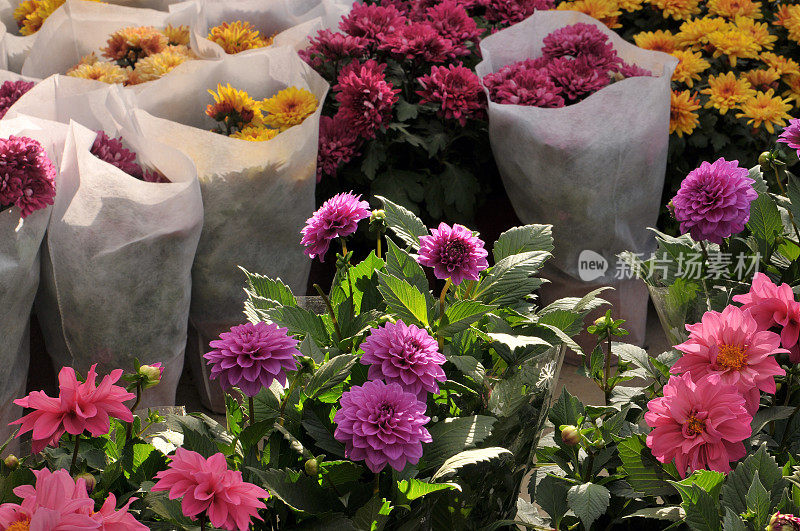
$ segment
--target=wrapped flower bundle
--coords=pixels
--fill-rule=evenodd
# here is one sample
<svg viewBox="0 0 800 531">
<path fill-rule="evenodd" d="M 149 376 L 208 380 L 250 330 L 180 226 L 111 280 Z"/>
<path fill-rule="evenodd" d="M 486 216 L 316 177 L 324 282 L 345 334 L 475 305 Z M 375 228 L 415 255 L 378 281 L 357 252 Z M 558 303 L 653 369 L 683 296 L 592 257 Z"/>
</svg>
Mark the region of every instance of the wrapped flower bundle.
<svg viewBox="0 0 800 531">
<path fill-rule="evenodd" d="M 245 21 L 238 20 L 231 22 L 224 22 L 214 27 L 210 28 L 207 39 L 217 44 L 228 54 L 234 54 L 248 50 L 266 47 L 272 44 L 274 36 L 268 36 L 264 35 L 249 22 Z"/>
<path fill-rule="evenodd" d="M 169 181 L 165 176 L 156 170 L 148 169 L 143 168 L 136 160 L 137 158 L 136 153 L 124 147 L 122 137 L 110 137 L 103 131 L 99 131 L 90 151 L 94 155 L 100 159 L 115 166 L 129 175 L 137 179 L 147 182 L 163 183 Z"/>
<path fill-rule="evenodd" d="M 13 81 L 4 81 L 0 87 L 0 118 L 4 117 L 10 107 L 35 85 L 35 83 L 31 81 L 20 80 Z"/>
<path fill-rule="evenodd" d="M 53 204 L 53 200 L 55 196 L 55 167 L 42 146 L 37 140 L 22 136 L 11 136 L 0 139 L 0 164 L 3 168 L 0 172 L 0 211 L 15 206 L 19 208 L 23 219 L 36 211 Z"/>
<path fill-rule="evenodd" d="M 44 22 L 53 12 L 64 4 L 66 0 L 20 0 L 18 5 L 14 10 L 13 15 L 19 29 L 20 34 L 26 36 L 32 35 L 38 32 Z M 101 1 L 99 0 L 89 0 L 92 1 Z"/>
</svg>

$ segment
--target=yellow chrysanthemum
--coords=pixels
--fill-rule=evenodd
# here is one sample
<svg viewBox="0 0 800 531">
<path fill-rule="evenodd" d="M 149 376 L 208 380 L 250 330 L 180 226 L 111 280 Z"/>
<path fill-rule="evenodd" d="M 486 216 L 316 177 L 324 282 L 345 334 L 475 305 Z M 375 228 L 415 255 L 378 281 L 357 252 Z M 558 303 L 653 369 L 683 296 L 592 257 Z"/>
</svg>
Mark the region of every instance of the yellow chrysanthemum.
<svg viewBox="0 0 800 531">
<path fill-rule="evenodd" d="M 784 77 L 784 81 L 789 88 L 782 93 L 782 96 L 791 100 L 795 102 L 796 105 L 800 105 L 800 75 L 792 75 L 785 78 Z"/>
<path fill-rule="evenodd" d="M 700 0 L 649 0 L 649 3 L 660 10 L 664 18 L 671 17 L 676 20 L 688 20 L 694 15 L 700 13 Z"/>
<path fill-rule="evenodd" d="M 643 0 L 617 0 L 618 8 L 623 11 L 628 12 L 633 12 L 642 9 Z"/>
<path fill-rule="evenodd" d="M 800 5 L 791 5 L 786 7 L 784 17 L 782 20 L 783 26 L 788 30 L 789 38 L 800 43 Z"/>
<path fill-rule="evenodd" d="M 234 54 L 247 50 L 265 47 L 272 44 L 272 37 L 264 37 L 260 36 L 260 32 L 252 26 L 249 22 L 236 21 L 231 23 L 225 22 L 218 26 L 211 28 L 208 39 L 220 45 L 227 54 Z"/>
<path fill-rule="evenodd" d="M 217 121 L 224 121 L 233 113 L 237 114 L 243 124 L 249 124 L 260 125 L 263 121 L 261 113 L 260 104 L 253 99 L 246 91 L 237 89 L 228 84 L 224 87 L 218 83 L 216 92 L 211 90 L 208 91 L 214 99 L 215 103 L 207 106 L 206 114 Z"/>
<path fill-rule="evenodd" d="M 39 6 L 39 0 L 24 0 L 14 9 L 13 16 L 19 28 L 22 28 L 25 20 L 35 13 Z"/>
<path fill-rule="evenodd" d="M 163 76 L 179 65 L 192 58 L 188 53 L 184 52 L 185 46 L 179 47 L 171 47 L 164 51 L 147 57 L 138 61 L 130 77 L 129 84 L 133 85 L 155 80 Z"/>
<path fill-rule="evenodd" d="M 22 35 L 31 35 L 37 32 L 48 17 L 66 2 L 64 0 L 27 0 L 20 3 L 14 12 L 14 16 Z M 89 0 L 92 1 L 101 1 L 99 0 Z"/>
<path fill-rule="evenodd" d="M 230 137 L 250 141 L 266 141 L 270 140 L 278 135 L 280 131 L 264 127 L 259 127 L 250 126 L 230 135 Z"/>
<path fill-rule="evenodd" d="M 314 94 L 304 88 L 288 87 L 272 97 L 264 100 L 261 105 L 262 110 L 267 113 L 265 121 L 269 126 L 283 131 L 293 126 L 300 124 L 317 109 L 318 101 Z"/>
<path fill-rule="evenodd" d="M 75 65 L 66 71 L 67 76 L 74 70 L 78 68 L 83 65 L 92 65 L 98 62 L 99 59 L 94 52 L 87 55 L 82 57 L 80 61 Z"/>
<path fill-rule="evenodd" d="M 800 65 L 792 59 L 770 52 L 763 52 L 760 57 L 762 61 L 777 72 L 779 76 L 796 75 L 800 74 Z"/>
<path fill-rule="evenodd" d="M 168 45 L 167 37 L 163 33 L 151 26 L 142 26 L 136 27 L 132 26 L 122 28 L 109 35 L 106 46 L 101 49 L 103 56 L 115 61 L 123 61 L 132 67 L 141 59 L 164 51 Z"/>
<path fill-rule="evenodd" d="M 81 64 L 70 70 L 67 74 L 68 76 L 87 79 L 91 79 L 111 84 L 126 83 L 130 77 L 131 71 L 129 68 L 122 68 L 111 62 L 98 61 L 91 64 Z"/>
<path fill-rule="evenodd" d="M 719 110 L 720 114 L 726 114 L 728 110 L 736 107 L 756 94 L 756 92 L 747 80 L 738 78 L 733 72 L 729 72 L 716 76 L 709 76 L 708 81 L 709 87 L 700 92 L 709 96 L 709 101 L 705 104 L 705 108 L 715 108 Z"/>
<path fill-rule="evenodd" d="M 683 134 L 690 135 L 699 123 L 699 114 L 692 112 L 700 108 L 700 104 L 696 97 L 687 90 L 679 92 L 677 91 L 672 91 L 671 99 L 670 120 L 669 130 L 670 134 L 675 133 L 681 138 Z"/>
<path fill-rule="evenodd" d="M 190 41 L 190 31 L 188 26 L 184 25 L 174 26 L 170 24 L 161 31 L 167 38 L 168 44 L 174 46 L 181 45 L 188 46 Z"/>
<path fill-rule="evenodd" d="M 728 58 L 732 67 L 736 66 L 738 58 L 757 58 L 760 51 L 760 48 L 751 35 L 737 29 L 732 29 L 727 31 L 720 31 L 712 32 L 708 38 L 710 45 L 714 47 L 713 57 L 716 58 L 725 54 Z"/>
<path fill-rule="evenodd" d="M 752 124 L 755 129 L 763 125 L 770 134 L 774 133 L 774 125 L 785 126 L 785 121 L 792 118 L 788 113 L 792 108 L 790 100 L 775 96 L 773 89 L 766 92 L 759 92 L 753 97 L 745 101 L 741 106 L 741 113 L 736 114 L 737 118 L 748 118 L 747 124 Z"/>
<path fill-rule="evenodd" d="M 622 14 L 616 0 L 574 0 L 576 1 L 563 2 L 557 6 L 557 10 L 569 10 L 582 12 L 602 22 L 609 28 L 620 28 L 621 26 L 618 21 L 618 17 Z"/>
<path fill-rule="evenodd" d="M 761 2 L 754 2 L 751 0 L 709 0 L 707 6 L 710 14 L 716 15 L 730 19 L 734 19 L 738 16 L 743 16 L 758 19 L 763 17 L 760 10 L 761 6 Z"/>
<path fill-rule="evenodd" d="M 695 80 L 701 80 L 700 73 L 710 68 L 710 63 L 703 58 L 701 52 L 694 52 L 690 50 L 677 50 L 670 54 L 679 59 L 679 62 L 672 76 L 673 81 L 685 83 L 688 87 L 692 87 Z"/>
<path fill-rule="evenodd" d="M 789 17 L 789 6 L 781 4 L 779 5 L 774 13 L 775 19 L 773 22 L 773 25 L 780 26 L 785 26 L 785 22 Z"/>
<path fill-rule="evenodd" d="M 764 49 L 771 50 L 778 38 L 777 36 L 770 33 L 769 30 L 768 24 L 764 22 L 758 22 L 750 18 L 740 16 L 736 18 L 735 24 L 737 28 L 742 31 L 751 35 L 755 42 Z"/>
<path fill-rule="evenodd" d="M 723 19 L 718 17 L 703 17 L 685 21 L 680 25 L 680 30 L 675 36 L 676 43 L 682 48 L 690 48 L 698 50 L 708 43 L 708 36 L 715 31 L 727 31 L 730 27 L 729 23 Z"/>
<path fill-rule="evenodd" d="M 671 53 L 677 49 L 677 44 L 674 35 L 668 30 L 658 30 L 654 32 L 647 31 L 638 33 L 633 36 L 635 42 L 638 47 L 667 53 Z"/>
<path fill-rule="evenodd" d="M 778 88 L 778 82 L 780 77 L 777 71 L 771 67 L 767 69 L 760 69 L 750 70 L 741 74 L 742 78 L 746 79 L 755 89 L 763 91 Z"/>
</svg>

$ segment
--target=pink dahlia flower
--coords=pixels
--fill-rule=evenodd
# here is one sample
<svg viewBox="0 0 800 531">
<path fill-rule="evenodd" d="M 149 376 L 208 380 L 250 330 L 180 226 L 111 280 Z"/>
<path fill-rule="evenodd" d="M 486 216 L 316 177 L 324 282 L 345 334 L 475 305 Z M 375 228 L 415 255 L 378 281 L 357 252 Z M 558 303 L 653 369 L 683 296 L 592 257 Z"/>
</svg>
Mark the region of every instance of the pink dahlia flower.
<svg viewBox="0 0 800 531">
<path fill-rule="evenodd" d="M 421 61 L 429 63 L 440 63 L 455 56 L 455 49 L 452 41 L 444 37 L 430 24 L 426 22 L 415 22 L 400 28 L 393 33 L 386 35 L 379 49 L 390 52 L 393 56 L 399 60 Z"/>
<path fill-rule="evenodd" d="M 327 200 L 306 222 L 306 226 L 301 231 L 302 235 L 301 244 L 306 246 L 304 253 L 311 258 L 318 257 L 322 263 L 332 240 L 339 237 L 345 237 L 355 233 L 359 221 L 370 216 L 369 203 L 361 200 L 361 196 L 350 193 L 340 193 Z"/>
<path fill-rule="evenodd" d="M 321 182 L 322 176 L 335 177 L 340 166 L 348 163 L 359 154 L 360 141 L 356 133 L 349 128 L 344 118 L 338 113 L 332 117 L 322 116 L 320 120 L 319 141 L 317 167 L 317 182 Z"/>
<path fill-rule="evenodd" d="M 777 511 L 771 518 L 765 530 L 766 531 L 800 531 L 800 518 L 790 514 L 783 514 Z"/>
<path fill-rule="evenodd" d="M 382 42 L 386 35 L 394 33 L 407 23 L 407 18 L 393 6 L 387 6 L 369 5 L 356 2 L 348 15 L 342 18 L 339 25 L 341 30 L 352 36 L 364 38 L 369 44 L 376 44 Z"/>
<path fill-rule="evenodd" d="M 468 119 L 478 119 L 484 116 L 485 102 L 485 95 L 478 76 L 470 69 L 459 63 L 445 67 L 433 66 L 429 75 L 422 76 L 417 80 L 423 88 L 416 93 L 421 97 L 421 103 L 434 103 L 439 105 L 438 115 L 448 119 L 456 120 L 462 127 L 466 125 Z"/>
<path fill-rule="evenodd" d="M 787 144 L 791 148 L 797 150 L 798 156 L 800 156 L 800 119 L 792 119 L 786 127 L 784 128 L 777 141 Z"/>
<path fill-rule="evenodd" d="M 784 283 L 777 287 L 763 272 L 755 275 L 750 291 L 746 294 L 733 296 L 733 300 L 742 304 L 742 309 L 750 312 L 761 330 L 767 330 L 777 326 L 781 327 L 780 335 L 782 348 L 789 349 L 791 363 L 800 363 L 800 345 L 797 340 L 800 335 L 800 304 L 795 299 L 794 293 L 789 285 Z"/>
<path fill-rule="evenodd" d="M 444 0 L 427 9 L 426 17 L 432 27 L 443 37 L 452 43 L 454 56 L 467 56 L 471 53 L 467 46 L 469 42 L 476 43 L 480 40 L 483 30 L 479 29 L 474 19 L 470 17 L 465 8 L 454 0 Z"/>
<path fill-rule="evenodd" d="M 387 125 L 391 118 L 393 105 L 398 101 L 397 94 L 400 89 L 395 89 L 391 83 L 386 81 L 384 73 L 385 64 L 380 65 L 373 60 L 369 60 L 365 63 L 352 63 L 340 72 L 337 85 L 332 88 L 337 92 L 336 99 L 340 105 L 339 113 L 350 129 L 355 133 L 368 139 L 376 137 L 376 131 Z"/>
<path fill-rule="evenodd" d="M 438 278 L 444 280 L 450 278 L 454 285 L 458 285 L 464 280 L 478 280 L 480 271 L 485 270 L 488 266 L 487 258 L 488 254 L 484 247 L 484 242 L 473 234 L 469 229 L 461 225 L 456 224 L 451 227 L 444 223 L 440 223 L 438 229 L 432 229 L 430 236 L 420 236 L 420 249 L 417 260 L 421 265 L 434 268 L 434 275 Z"/>
<path fill-rule="evenodd" d="M 595 67 L 588 55 L 577 59 L 562 57 L 553 59 L 548 66 L 548 72 L 555 84 L 561 87 L 564 95 L 570 100 L 576 101 L 592 94 L 610 84 L 611 79 L 607 71 Z"/>
<path fill-rule="evenodd" d="M 103 378 L 99 386 L 96 385 L 96 363 L 90 369 L 84 382 L 78 382 L 74 369 L 70 367 L 63 367 L 59 374 L 59 396 L 55 398 L 49 397 L 44 391 L 33 391 L 26 397 L 14 401 L 18 406 L 35 410 L 10 424 L 20 424 L 21 428 L 17 436 L 32 430 L 32 446 L 34 453 L 38 453 L 47 445 L 57 446 L 59 440 L 65 431 L 73 435 L 79 435 L 87 430 L 94 438 L 107 434 L 110 429 L 110 416 L 126 422 L 133 422 L 133 416 L 130 410 L 124 405 L 125 401 L 135 398 L 134 394 L 115 384 L 124 372 L 119 368 Z"/>
<path fill-rule="evenodd" d="M 105 531 L 147 531 L 149 528 L 137 521 L 133 515 L 128 512 L 130 504 L 138 498 L 130 498 L 120 509 L 116 509 L 116 498 L 113 493 L 109 493 L 108 497 L 104 502 L 99 511 L 92 513 L 92 518 L 100 524 L 99 529 Z"/>
<path fill-rule="evenodd" d="M 359 59 L 367 53 L 367 41 L 363 38 L 326 30 L 320 30 L 315 38 L 310 39 L 310 43 L 307 48 L 298 52 L 305 61 L 314 68 L 318 68 L 328 63 L 341 61 L 349 59 Z"/>
<path fill-rule="evenodd" d="M 10 107 L 35 85 L 35 83 L 22 80 L 16 81 L 5 81 L 0 88 L 0 118 L 4 117 Z"/>
<path fill-rule="evenodd" d="M 206 459 L 196 452 L 177 447 L 167 469 L 156 473 L 158 480 L 151 491 L 168 491 L 169 499 L 183 498 L 181 504 L 183 514 L 196 521 L 198 514 L 205 512 L 211 524 L 216 528 L 245 531 L 250 527 L 252 517 L 262 521 L 257 511 L 267 506 L 261 501 L 269 496 L 268 492 L 257 486 L 243 481 L 241 472 L 229 470 L 223 453 L 217 453 Z"/>
<path fill-rule="evenodd" d="M 713 163 L 704 162 L 684 179 L 677 194 L 672 201 L 674 216 L 680 223 L 681 233 L 689 233 L 695 241 L 707 240 L 719 244 L 725 238 L 742 231 L 750 218 L 750 203 L 759 196 L 752 186 L 754 180 L 750 178 L 748 170 L 739 166 L 738 161 L 729 161 L 721 158 Z"/>
<path fill-rule="evenodd" d="M 773 332 L 761 329 L 751 313 L 735 306 L 727 306 L 722 313 L 711 311 L 705 313 L 700 323 L 685 326 L 690 333 L 687 341 L 674 347 L 684 353 L 671 369 L 672 374 L 690 373 L 692 378 L 697 380 L 709 374 L 717 374 L 723 384 L 735 386 L 745 398 L 748 410 L 752 415 L 758 408 L 760 395 L 759 390 L 772 394 L 776 392 L 774 376 L 786 374 L 774 357 L 776 353 L 789 353 L 780 346 L 780 337 Z"/>
<path fill-rule="evenodd" d="M 0 208 L 16 205 L 21 211 L 21 217 L 25 218 L 33 212 L 53 204 L 55 193 L 55 167 L 40 143 L 32 138 L 11 136 L 0 140 Z"/>
<path fill-rule="evenodd" d="M 730 463 L 744 457 L 746 453 L 743 441 L 751 435 L 751 416 L 745 408 L 744 400 L 734 385 L 723 384 L 718 375 L 708 375 L 694 382 L 688 373 L 681 376 L 672 376 L 663 389 L 663 397 L 655 398 L 648 403 L 648 410 L 644 417 L 648 425 L 653 428 L 645 441 L 654 455 L 662 464 L 674 461 L 681 478 L 696 470 L 705 469 L 726 473 L 731 470 Z"/>
<path fill-rule="evenodd" d="M 340 409 L 335 413 L 334 421 L 337 425 L 333 436 L 339 441 L 345 443 L 345 454 L 347 458 L 356 461 L 364 460 L 368 468 L 374 473 L 378 473 L 388 464 L 397 471 L 402 471 L 408 463 L 417 464 L 423 453 L 422 443 L 432 442 L 432 438 L 425 427 L 431 418 L 425 416 L 426 404 L 419 401 L 414 393 L 406 392 L 400 384 L 395 383 L 387 384 L 381 381 L 368 381 L 362 386 L 353 386 L 340 397 Z"/>
<path fill-rule="evenodd" d="M 447 360 L 439 351 L 438 342 L 424 330 L 414 325 L 406 325 L 401 319 L 395 323 L 386 323 L 383 327 L 370 329 L 370 334 L 360 346 L 364 353 L 360 360 L 363 365 L 370 365 L 367 376 L 371 380 L 383 380 L 388 383 L 398 383 L 408 392 L 414 393 L 421 401 L 425 402 L 427 393 L 439 393 L 438 382 L 446 381 L 446 376 L 441 366 Z"/>
<path fill-rule="evenodd" d="M 480 0 L 480 3 L 485 6 L 486 10 L 485 17 L 487 21 L 498 24 L 502 26 L 510 26 L 527 18 L 537 10 L 550 10 L 555 8 L 555 0 Z"/>
<path fill-rule="evenodd" d="M 285 386 L 287 382 L 285 371 L 292 371 L 297 369 L 296 358 L 300 353 L 296 348 L 298 341 L 287 333 L 288 328 L 282 328 L 273 323 L 259 322 L 255 324 L 248 323 L 232 327 L 230 331 L 221 334 L 220 339 L 211 341 L 210 345 L 214 350 L 204 355 L 211 369 L 210 379 L 219 378 L 221 386 L 225 389 L 235 386 L 240 388 L 245 395 L 253 398 L 264 388 L 268 388 L 275 379 Z"/>
</svg>

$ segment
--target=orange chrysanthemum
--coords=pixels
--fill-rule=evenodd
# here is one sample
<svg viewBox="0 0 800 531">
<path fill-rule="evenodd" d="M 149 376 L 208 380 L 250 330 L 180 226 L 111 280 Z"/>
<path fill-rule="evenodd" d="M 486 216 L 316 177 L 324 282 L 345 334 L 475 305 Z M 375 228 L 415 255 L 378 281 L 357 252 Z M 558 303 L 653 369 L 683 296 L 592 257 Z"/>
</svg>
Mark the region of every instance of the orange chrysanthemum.
<svg viewBox="0 0 800 531">
<path fill-rule="evenodd" d="M 778 80 L 779 82 L 780 77 L 777 71 L 772 68 L 767 69 L 760 69 L 750 70 L 741 74 L 743 78 L 747 80 L 755 89 L 763 91 L 771 89 L 777 89 L 779 85 Z"/>
<path fill-rule="evenodd" d="M 726 54 L 732 67 L 735 67 L 739 58 L 757 58 L 760 51 L 760 48 L 751 35 L 737 29 L 732 29 L 727 31 L 719 31 L 713 32 L 708 36 L 709 44 L 714 48 L 713 57 L 716 58 Z"/>
<path fill-rule="evenodd" d="M 786 98 L 794 101 L 796 105 L 800 105 L 800 75 L 791 75 L 784 80 L 789 89 L 783 92 L 782 96 Z"/>
<path fill-rule="evenodd" d="M 235 54 L 246 50 L 260 48 L 268 46 L 272 44 L 272 37 L 267 38 L 260 36 L 260 32 L 252 26 L 249 22 L 236 21 L 231 23 L 225 22 L 218 26 L 211 28 L 208 35 L 208 39 L 220 45 L 227 54 Z"/>
<path fill-rule="evenodd" d="M 129 68 L 123 68 L 111 62 L 98 61 L 91 64 L 81 64 L 71 69 L 67 74 L 68 76 L 87 79 L 91 79 L 111 84 L 126 83 L 130 77 L 131 71 Z"/>
<path fill-rule="evenodd" d="M 250 141 L 266 141 L 270 140 L 278 135 L 279 131 L 275 129 L 271 129 L 264 127 L 248 126 L 238 132 L 231 134 L 231 138 L 235 138 Z"/>
<path fill-rule="evenodd" d="M 215 103 L 207 106 L 206 114 L 216 121 L 224 122 L 227 126 L 241 129 L 247 125 L 261 125 L 263 121 L 260 106 L 246 91 L 233 88 L 229 83 L 225 87 L 218 83 L 216 92 L 211 90 L 208 91 L 214 99 Z"/>
<path fill-rule="evenodd" d="M 701 77 L 699 74 L 710 68 L 710 63 L 703 58 L 701 52 L 694 52 L 690 50 L 677 50 L 670 54 L 679 59 L 679 62 L 672 76 L 673 81 L 685 83 L 688 87 L 692 87 L 695 80 L 699 81 Z"/>
<path fill-rule="evenodd" d="M 790 15 L 789 10 L 789 6 L 784 4 L 780 4 L 777 8 L 774 14 L 775 18 L 772 25 L 781 26 L 785 26 L 786 21 Z"/>
<path fill-rule="evenodd" d="M 283 131 L 293 126 L 300 124 L 317 109 L 318 101 L 314 94 L 304 88 L 288 87 L 272 97 L 264 100 L 261 105 L 262 110 L 267 113 L 265 120 L 266 124 L 276 129 Z"/>
<path fill-rule="evenodd" d="M 617 0 L 618 8 L 623 11 L 628 12 L 633 12 L 642 9 L 643 0 Z"/>
<path fill-rule="evenodd" d="M 676 50 L 677 46 L 674 35 L 668 30 L 658 30 L 654 32 L 647 31 L 638 33 L 633 36 L 635 42 L 638 47 L 667 53 L 671 53 Z"/>
<path fill-rule="evenodd" d="M 729 72 L 716 76 L 709 76 L 708 81 L 709 87 L 700 92 L 709 96 L 709 101 L 705 104 L 705 108 L 715 108 L 719 110 L 720 114 L 726 114 L 728 110 L 735 108 L 740 104 L 757 94 L 747 79 L 738 79 L 733 72 Z"/>
<path fill-rule="evenodd" d="M 676 20 L 687 20 L 701 11 L 699 4 L 701 0 L 649 0 L 650 4 L 661 10 L 663 17 L 667 18 L 671 17 Z"/>
<path fill-rule="evenodd" d="M 190 30 L 188 26 L 184 25 L 174 26 L 170 24 L 161 31 L 167 38 L 169 45 L 174 46 L 183 45 L 188 46 L 190 42 Z"/>
<path fill-rule="evenodd" d="M 752 124 L 754 128 L 758 128 L 763 124 L 766 129 L 770 134 L 774 134 L 774 125 L 784 127 L 787 121 L 792 118 L 788 113 L 792 108 L 790 100 L 775 96 L 773 89 L 766 92 L 759 92 L 753 97 L 744 102 L 741 106 L 741 113 L 736 114 L 737 119 L 743 117 L 748 119 L 747 123 Z"/>
<path fill-rule="evenodd" d="M 788 30 L 789 38 L 797 42 L 800 42 L 800 5 L 795 4 L 786 7 L 785 16 L 782 21 L 784 27 Z"/>
<path fill-rule="evenodd" d="M 708 43 L 708 36 L 715 31 L 725 31 L 731 26 L 724 19 L 717 17 L 703 17 L 685 21 L 680 25 L 680 30 L 675 36 L 676 43 L 682 48 L 691 48 L 696 51 L 700 49 Z"/>
<path fill-rule="evenodd" d="M 130 85 L 140 84 L 158 79 L 168 73 L 179 65 L 193 58 L 191 52 L 184 46 L 175 46 L 157 54 L 151 55 L 138 61 L 129 80 Z"/>
<path fill-rule="evenodd" d="M 105 57 L 129 66 L 134 67 L 137 61 L 145 57 L 159 53 L 165 50 L 168 45 L 167 37 L 161 32 L 150 26 L 123 28 L 112 33 L 107 41 L 106 47 L 101 49 Z"/>
<path fill-rule="evenodd" d="M 680 137 L 691 134 L 699 123 L 699 116 L 695 111 L 700 108 L 700 103 L 696 96 L 692 95 L 690 91 L 686 90 L 680 92 L 676 91 L 672 91 L 671 99 L 670 120 L 669 130 L 670 134 L 675 133 Z"/>
<path fill-rule="evenodd" d="M 738 16 L 743 16 L 758 19 L 763 17 L 760 10 L 761 6 L 761 2 L 754 2 L 751 0 L 709 0 L 707 6 L 710 14 L 716 15 L 730 19 L 734 19 Z"/>
<path fill-rule="evenodd" d="M 577 0 L 569 2 L 563 2 L 557 6 L 557 10 L 569 10 L 582 12 L 602 22 L 609 28 L 620 28 L 621 26 L 618 21 L 618 17 L 622 14 L 616 0 Z"/>
<path fill-rule="evenodd" d="M 770 52 L 763 52 L 760 57 L 762 61 L 777 72 L 779 76 L 796 75 L 800 74 L 800 65 L 792 59 Z"/>
<path fill-rule="evenodd" d="M 750 35 L 757 44 L 764 49 L 771 50 L 778 38 L 777 36 L 770 33 L 768 24 L 764 22 L 758 22 L 749 17 L 738 16 L 735 22 L 738 29 Z"/>
</svg>

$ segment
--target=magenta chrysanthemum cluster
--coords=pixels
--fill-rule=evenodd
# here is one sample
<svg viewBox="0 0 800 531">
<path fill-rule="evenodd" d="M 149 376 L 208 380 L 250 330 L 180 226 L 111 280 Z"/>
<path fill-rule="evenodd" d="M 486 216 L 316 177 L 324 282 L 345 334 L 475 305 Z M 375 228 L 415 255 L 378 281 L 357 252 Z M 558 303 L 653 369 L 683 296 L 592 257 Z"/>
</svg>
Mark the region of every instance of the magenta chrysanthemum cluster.
<svg viewBox="0 0 800 531">
<path fill-rule="evenodd" d="M 317 172 L 317 182 L 320 182 L 323 175 L 335 177 L 339 166 L 347 163 L 359 155 L 359 149 L 362 141 L 354 131 L 349 127 L 348 123 L 340 113 L 332 117 L 321 116 L 320 121 Z"/>
<path fill-rule="evenodd" d="M 579 23 L 554 31 L 544 38 L 541 57 L 517 62 L 503 67 L 497 72 L 484 76 L 483 81 L 489 92 L 491 100 L 497 103 L 553 108 L 560 107 L 581 101 L 619 78 L 637 75 L 651 75 L 647 70 L 622 62 L 606 35 L 593 24 Z"/>
<path fill-rule="evenodd" d="M 38 141 L 27 137 L 12 136 L 0 140 L 0 210 L 14 206 L 20 209 L 22 218 L 26 218 L 32 213 L 53 204 L 56 191 L 55 186 L 55 179 L 56 169 L 43 147 Z"/>
<path fill-rule="evenodd" d="M 338 84 L 332 88 L 337 91 L 336 98 L 340 105 L 339 114 L 353 132 L 360 136 L 368 139 L 376 136 L 377 131 L 387 126 L 391 116 L 393 106 L 397 101 L 398 89 L 394 89 L 392 84 L 386 81 L 384 71 L 385 65 L 379 64 L 372 59 L 362 64 L 355 63 L 342 70 L 338 78 Z"/>
<path fill-rule="evenodd" d="M 471 70 L 459 63 L 446 66 L 433 66 L 429 75 L 418 78 L 418 82 L 423 88 L 416 93 L 421 97 L 421 103 L 432 103 L 438 106 L 437 114 L 446 119 L 456 120 L 461 126 L 465 126 L 468 119 L 482 118 L 485 114 L 485 95 L 478 76 Z"/>
<path fill-rule="evenodd" d="M 435 277 L 443 280 L 450 279 L 454 285 L 458 285 L 464 280 L 478 280 L 480 272 L 488 268 L 487 252 L 481 239 L 473 235 L 472 231 L 462 225 L 456 224 L 451 227 L 444 223 L 440 223 L 439 228 L 431 230 L 431 235 L 420 237 L 420 248 L 417 260 L 421 265 L 433 268 Z"/>
<path fill-rule="evenodd" d="M 134 178 L 148 182 L 161 183 L 170 182 L 161 173 L 154 170 L 144 169 L 136 162 L 137 157 L 136 153 L 124 147 L 121 136 L 118 138 L 110 137 L 103 131 L 98 131 L 96 138 L 90 150 L 93 155 L 106 162 L 113 165 Z"/>
<path fill-rule="evenodd" d="M 22 80 L 18 80 L 16 81 L 5 81 L 0 87 L 0 119 L 5 116 L 9 108 L 34 86 L 35 83 Z"/>
<path fill-rule="evenodd" d="M 302 236 L 301 244 L 305 246 L 304 253 L 312 259 L 316 257 L 323 261 L 332 240 L 336 238 L 349 236 L 355 232 L 359 221 L 370 216 L 369 203 L 361 200 L 361 196 L 350 193 L 341 193 L 329 199 L 307 220 L 306 225 L 301 231 Z"/>
<path fill-rule="evenodd" d="M 798 157 L 800 154 L 800 119 L 792 119 L 786 127 L 784 128 L 777 141 L 786 144 L 791 148 L 797 150 Z"/>
<path fill-rule="evenodd" d="M 738 161 L 728 161 L 722 157 L 713 163 L 704 162 L 684 179 L 677 194 L 672 200 L 671 205 L 675 218 L 680 222 L 681 233 L 690 233 L 695 242 L 705 240 L 715 243 L 721 243 L 723 239 L 742 231 L 750 218 L 750 203 L 759 196 L 752 186 L 754 180 L 750 178 L 748 170 L 739 166 Z"/>
<path fill-rule="evenodd" d="M 267 388 L 276 380 L 283 385 L 287 384 L 286 371 L 297 370 L 296 359 L 300 354 L 296 347 L 298 342 L 295 338 L 287 334 L 287 328 L 282 328 L 273 323 L 258 322 L 235 326 L 228 332 L 222 333 L 218 340 L 211 341 L 210 345 L 214 350 L 204 355 L 211 369 L 210 379 L 219 379 L 222 388 L 238 387 L 246 395 L 252 397 L 257 395 L 262 389 Z"/>
<path fill-rule="evenodd" d="M 485 17 L 489 22 L 498 23 L 502 25 L 510 25 L 521 21 L 527 18 L 537 10 L 550 10 L 555 8 L 555 0 L 478 0 L 479 3 L 486 8 Z"/>
</svg>

